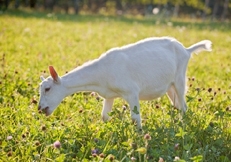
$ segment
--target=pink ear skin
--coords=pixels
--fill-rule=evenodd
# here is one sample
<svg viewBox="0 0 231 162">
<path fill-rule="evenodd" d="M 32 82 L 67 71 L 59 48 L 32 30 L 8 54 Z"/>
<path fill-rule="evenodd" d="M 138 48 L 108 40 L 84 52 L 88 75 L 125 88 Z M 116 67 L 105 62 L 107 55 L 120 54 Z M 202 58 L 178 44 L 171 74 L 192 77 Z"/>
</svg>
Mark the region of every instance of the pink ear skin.
<svg viewBox="0 0 231 162">
<path fill-rule="evenodd" d="M 53 66 L 49 66 L 50 75 L 51 75 L 54 81 L 58 83 L 59 79 L 59 77 Z"/>
</svg>

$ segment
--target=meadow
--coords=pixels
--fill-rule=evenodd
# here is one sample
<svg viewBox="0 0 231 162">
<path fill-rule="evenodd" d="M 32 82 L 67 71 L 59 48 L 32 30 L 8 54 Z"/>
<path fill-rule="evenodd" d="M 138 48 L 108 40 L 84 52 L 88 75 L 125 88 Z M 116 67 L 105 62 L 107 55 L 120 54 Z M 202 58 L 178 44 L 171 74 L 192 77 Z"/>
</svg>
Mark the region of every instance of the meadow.
<svg viewBox="0 0 231 162">
<path fill-rule="evenodd" d="M 6 162 L 17 161 L 67 161 L 121 161 L 125 162 L 130 161 L 160 161 L 175 161 L 184 162 L 188 161 L 201 162 L 231 162 L 231 79 L 231 23 L 226 23 L 181 19 L 164 20 L 153 17 L 146 18 L 136 17 L 120 17 L 97 15 L 70 15 L 24 11 L 8 11 L 0 15 L 0 124 L 0 161 Z M 166 96 L 152 101 L 141 101 L 141 111 L 143 128 L 142 132 L 138 132 L 132 123 L 127 103 L 121 99 L 117 99 L 110 114 L 111 120 L 105 123 L 101 119 L 102 99 L 95 94 L 80 92 L 66 98 L 63 101 L 52 115 L 47 117 L 37 111 L 39 96 L 38 90 L 41 75 L 48 77 L 48 66 L 53 64 L 60 76 L 89 60 L 95 59 L 110 48 L 132 43 L 141 39 L 153 36 L 168 36 L 175 37 L 187 47 L 206 38 L 213 42 L 213 52 L 203 52 L 198 55 L 194 54 L 189 63 L 187 74 L 188 80 L 188 91 L 186 96 L 188 109 L 185 115 L 181 117 L 178 110 L 173 108 Z"/>
</svg>

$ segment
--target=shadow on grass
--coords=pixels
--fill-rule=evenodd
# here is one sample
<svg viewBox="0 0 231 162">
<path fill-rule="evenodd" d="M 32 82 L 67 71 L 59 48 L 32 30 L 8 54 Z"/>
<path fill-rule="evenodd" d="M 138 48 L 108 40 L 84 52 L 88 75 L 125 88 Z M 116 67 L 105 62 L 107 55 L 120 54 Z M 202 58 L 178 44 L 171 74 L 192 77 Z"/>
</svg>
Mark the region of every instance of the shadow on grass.
<svg viewBox="0 0 231 162">
<path fill-rule="evenodd" d="M 186 27 L 191 29 L 202 30 L 209 30 L 213 31 L 215 30 L 224 31 L 229 31 L 231 30 L 230 25 L 231 27 L 231 23 L 227 22 L 213 22 L 207 21 L 203 22 L 198 20 L 191 20 L 183 21 L 179 19 L 163 19 L 154 17 L 146 18 L 134 18 L 136 17 L 131 18 L 126 16 L 108 16 L 96 14 L 86 15 L 71 15 L 58 13 L 40 12 L 36 11 L 18 10 L 7 10 L 7 11 L 2 14 L 2 15 L 6 15 L 14 17 L 28 18 L 32 18 L 43 19 L 54 21 L 71 22 L 81 23 L 90 22 L 100 22 L 109 21 L 126 23 L 131 24 L 137 23 L 145 25 L 168 25 L 174 27 Z M 170 24 L 168 23 L 171 22 Z"/>
</svg>

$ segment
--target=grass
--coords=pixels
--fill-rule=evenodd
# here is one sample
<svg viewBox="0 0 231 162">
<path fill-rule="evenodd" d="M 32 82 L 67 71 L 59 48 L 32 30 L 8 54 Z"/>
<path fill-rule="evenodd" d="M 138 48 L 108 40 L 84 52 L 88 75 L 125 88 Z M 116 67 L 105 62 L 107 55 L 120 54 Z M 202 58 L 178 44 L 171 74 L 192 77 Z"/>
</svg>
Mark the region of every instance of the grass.
<svg viewBox="0 0 231 162">
<path fill-rule="evenodd" d="M 226 162 L 231 161 L 231 103 L 230 99 L 231 89 L 230 85 L 231 55 L 230 45 L 231 41 L 230 23 L 216 23 L 180 20 L 161 21 L 155 18 L 138 18 L 83 15 L 68 15 L 22 11 L 8 11 L 0 15 L 0 107 L 0 161 L 128 161 L 175 161 L 215 161 Z M 178 111 L 171 106 L 166 96 L 152 101 L 141 101 L 143 124 L 143 132 L 137 132 L 131 121 L 129 111 L 122 99 L 116 100 L 109 122 L 103 123 L 100 116 L 102 104 L 101 100 L 86 93 L 77 93 L 64 99 L 52 116 L 47 117 L 37 112 L 37 103 L 39 99 L 38 88 L 40 75 L 49 76 L 47 72 L 48 65 L 53 65 L 58 71 L 60 75 L 89 60 L 96 58 L 101 54 L 112 47 L 124 45 L 151 36 L 167 36 L 175 37 L 186 46 L 207 38 L 213 42 L 213 49 L 211 53 L 205 52 L 193 56 L 189 63 L 188 70 L 188 83 L 187 104 L 189 108 L 182 120 Z"/>
</svg>

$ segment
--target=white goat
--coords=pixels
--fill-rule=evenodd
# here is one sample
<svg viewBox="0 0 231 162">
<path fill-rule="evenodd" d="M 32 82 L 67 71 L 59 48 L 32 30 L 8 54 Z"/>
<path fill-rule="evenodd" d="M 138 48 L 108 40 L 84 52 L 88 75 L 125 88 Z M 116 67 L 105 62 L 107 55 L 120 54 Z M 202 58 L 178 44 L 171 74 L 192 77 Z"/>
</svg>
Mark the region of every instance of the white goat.
<svg viewBox="0 0 231 162">
<path fill-rule="evenodd" d="M 55 70 L 51 65 L 49 69 L 51 77 L 45 78 L 41 77 L 42 81 L 40 85 L 40 99 L 38 109 L 46 113 L 49 116 L 60 103 L 64 97 L 79 91 L 89 91 L 96 92 L 104 98 L 102 117 L 104 121 L 108 120 L 108 114 L 112 109 L 113 102 L 115 98 L 120 97 L 126 100 L 130 106 L 131 116 L 132 120 L 137 123 L 138 128 L 141 128 L 141 121 L 139 100 L 151 100 L 163 96 L 166 92 L 173 105 L 184 112 L 187 110 L 185 99 L 186 83 L 186 71 L 188 62 L 193 52 L 207 51 L 211 51 L 211 41 L 205 40 L 186 48 L 179 42 L 176 39 L 167 37 L 163 37 L 159 38 L 148 38 L 135 43 L 124 46 L 120 48 L 115 48 L 108 51 L 97 59 L 86 63 L 61 77 L 59 77 Z"/>
</svg>

